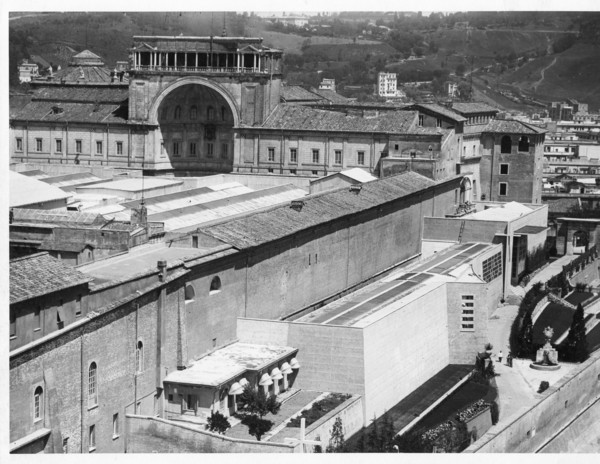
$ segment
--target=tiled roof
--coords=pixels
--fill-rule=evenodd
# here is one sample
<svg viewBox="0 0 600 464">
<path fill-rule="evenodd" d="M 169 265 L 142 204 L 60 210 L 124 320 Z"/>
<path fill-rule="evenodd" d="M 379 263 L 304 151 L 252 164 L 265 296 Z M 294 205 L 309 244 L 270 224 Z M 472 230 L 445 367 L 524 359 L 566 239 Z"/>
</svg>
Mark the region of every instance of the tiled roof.
<svg viewBox="0 0 600 464">
<path fill-rule="evenodd" d="M 279 104 L 263 125 L 262 128 L 276 129 L 322 131 L 372 132 L 391 133 L 405 133 L 415 125 L 417 116 L 416 112 L 404 111 L 394 111 L 386 112 L 375 117 L 363 117 L 355 115 L 348 115 L 338 112 L 315 109 L 299 105 L 285 104 Z"/>
<path fill-rule="evenodd" d="M 299 86 L 295 85 L 289 86 L 282 86 L 282 100 L 286 102 L 303 101 L 319 101 L 323 99 L 321 96 L 314 93 Z"/>
<path fill-rule="evenodd" d="M 32 97 L 33 101 L 71 102 L 110 103 L 121 103 L 127 100 L 129 91 L 128 87 L 124 86 L 106 87 L 98 87 L 84 86 L 80 87 L 72 86 L 67 86 L 48 85 L 36 89 Z"/>
<path fill-rule="evenodd" d="M 89 50 L 85 50 L 73 56 L 73 58 L 80 58 L 91 59 L 89 58 L 96 59 L 100 59 L 100 57 L 94 53 Z"/>
<path fill-rule="evenodd" d="M 126 107 L 118 104 L 104 104 L 84 103 L 62 102 L 59 103 L 43 101 L 32 101 L 23 108 L 11 115 L 11 118 L 17 120 L 40 121 L 57 121 L 80 122 L 103 123 L 127 123 L 127 111 Z M 54 113 L 53 107 L 59 107 L 63 112 Z"/>
<path fill-rule="evenodd" d="M 12 304 L 32 298 L 44 295 L 63 289 L 90 282 L 92 278 L 85 275 L 74 268 L 53 257 L 46 253 L 39 253 L 10 261 L 9 279 L 10 283 L 10 304 Z"/>
<path fill-rule="evenodd" d="M 473 114 L 485 112 L 494 112 L 498 113 L 499 110 L 485 103 L 481 102 L 471 102 L 461 103 L 457 102 L 452 104 L 452 110 L 464 115 L 467 114 Z"/>
<path fill-rule="evenodd" d="M 47 210 L 25 209 L 13 208 L 14 222 L 37 222 L 57 224 L 58 223 L 73 223 L 83 225 L 88 225 L 101 224 L 106 222 L 102 217 L 102 216 L 96 213 L 92 213 L 69 211 L 55 211 Z"/>
<path fill-rule="evenodd" d="M 314 93 L 333 103 L 339 104 L 343 104 L 349 102 L 349 99 L 339 94 L 332 90 L 328 89 L 314 89 Z"/>
<path fill-rule="evenodd" d="M 525 134 L 539 134 L 546 133 L 547 130 L 536 127 L 517 120 L 494 119 L 490 121 L 482 131 L 485 133 L 502 133 Z"/>
<path fill-rule="evenodd" d="M 199 229 L 203 232 L 239 249 L 250 248 L 291 235 L 300 231 L 372 208 L 437 184 L 432 180 L 413 172 L 407 172 L 399 175 L 363 184 L 359 193 L 352 192 L 346 187 L 319 194 L 307 196 L 302 199 L 303 205 L 300 210 L 292 209 L 288 203 L 268 211 L 255 213 L 247 216 Z"/>
<path fill-rule="evenodd" d="M 410 106 L 409 109 L 423 109 L 427 112 L 435 113 L 457 122 L 463 122 L 467 120 L 466 118 L 446 107 L 441 105 L 430 103 L 421 103 Z"/>
</svg>

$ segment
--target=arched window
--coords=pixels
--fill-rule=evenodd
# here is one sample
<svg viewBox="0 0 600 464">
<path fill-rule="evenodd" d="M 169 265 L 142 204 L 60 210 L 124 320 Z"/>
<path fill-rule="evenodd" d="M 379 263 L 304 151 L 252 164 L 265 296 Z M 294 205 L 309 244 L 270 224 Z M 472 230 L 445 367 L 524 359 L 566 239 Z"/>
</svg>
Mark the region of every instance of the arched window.
<svg viewBox="0 0 600 464">
<path fill-rule="evenodd" d="M 518 147 L 518 151 L 521 152 L 529 152 L 529 147 L 530 145 L 529 140 L 527 136 L 521 136 L 519 140 Z"/>
<path fill-rule="evenodd" d="M 226 120 L 227 112 L 226 108 L 227 107 L 223 106 L 221 108 L 221 120 L 224 121 Z"/>
<path fill-rule="evenodd" d="M 512 145 L 512 141 L 510 136 L 507 135 L 502 137 L 501 142 L 501 153 L 505 153 L 509 154 L 511 153 Z"/>
<path fill-rule="evenodd" d="M 214 120 L 215 116 L 215 112 L 213 107 L 211 106 L 210 105 L 207 109 L 207 119 L 210 120 Z"/>
<path fill-rule="evenodd" d="M 178 120 L 181 119 L 181 108 L 182 107 L 178 106 L 175 108 L 174 115 L 174 119 Z"/>
<path fill-rule="evenodd" d="M 190 108 L 190 119 L 192 120 L 196 120 L 197 118 L 197 108 L 195 105 Z"/>
<path fill-rule="evenodd" d="M 93 406 L 97 404 L 97 366 L 95 362 L 92 362 L 89 367 L 88 376 L 88 406 Z"/>
<path fill-rule="evenodd" d="M 193 287 L 193 286 L 188 284 L 188 285 L 185 286 L 185 301 L 191 301 L 194 299 L 195 295 L 195 291 Z"/>
<path fill-rule="evenodd" d="M 221 281 L 219 277 L 217 276 L 216 276 L 212 279 L 210 287 L 210 293 L 212 293 L 220 291 L 221 287 Z"/>
<path fill-rule="evenodd" d="M 144 359 L 143 344 L 142 340 L 137 342 L 136 351 L 136 372 L 143 372 L 144 364 Z"/>
<path fill-rule="evenodd" d="M 39 385 L 34 392 L 34 421 L 41 420 L 44 412 L 43 397 L 43 388 Z"/>
</svg>

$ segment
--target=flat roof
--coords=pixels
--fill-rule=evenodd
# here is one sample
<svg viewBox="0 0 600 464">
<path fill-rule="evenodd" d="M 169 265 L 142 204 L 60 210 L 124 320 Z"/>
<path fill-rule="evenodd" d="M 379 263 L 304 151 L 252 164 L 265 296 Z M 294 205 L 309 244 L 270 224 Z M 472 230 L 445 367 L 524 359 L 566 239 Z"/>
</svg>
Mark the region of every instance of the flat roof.
<svg viewBox="0 0 600 464">
<path fill-rule="evenodd" d="M 533 209 L 521 203 L 515 202 L 513 201 L 502 205 L 490 207 L 482 211 L 468 214 L 462 217 L 462 219 L 470 219 L 496 221 L 509 222 L 533 211 Z"/>
<path fill-rule="evenodd" d="M 133 192 L 163 187 L 183 184 L 183 181 L 179 180 L 172 180 L 157 178 L 150 178 L 147 177 L 143 178 L 133 178 L 116 180 L 94 184 L 89 186 L 82 186 L 77 188 L 77 190 L 97 189 L 120 190 Z"/>
<path fill-rule="evenodd" d="M 58 200 L 66 200 L 72 195 L 65 192 L 59 188 L 48 184 L 35 178 L 26 176 L 13 171 L 9 171 L 9 207 L 20 207 L 40 203 L 46 203 Z"/>
<path fill-rule="evenodd" d="M 373 322 L 437 287 L 451 281 L 455 281 L 461 268 L 478 255 L 494 247 L 496 245 L 480 243 L 463 243 L 440 252 L 421 263 L 395 273 L 379 281 L 318 309 L 293 321 L 298 322 L 355 327 L 365 327 Z M 481 282 L 478 278 L 474 276 L 470 281 Z"/>
<path fill-rule="evenodd" d="M 258 371 L 281 359 L 293 354 L 298 350 L 294 347 L 270 345 L 262 345 L 237 342 L 219 349 L 196 361 L 188 369 L 170 372 L 164 380 L 166 382 L 193 385 L 218 387 L 249 370 Z"/>
<path fill-rule="evenodd" d="M 158 244 L 134 248 L 125 254 L 116 256 L 77 267 L 77 271 L 95 278 L 96 283 L 108 282 L 118 280 L 157 268 L 157 261 L 165 259 L 168 263 L 174 260 L 179 260 L 194 259 L 210 253 L 214 251 L 215 247 L 185 248 L 167 247 L 165 243 L 156 243 Z"/>
</svg>

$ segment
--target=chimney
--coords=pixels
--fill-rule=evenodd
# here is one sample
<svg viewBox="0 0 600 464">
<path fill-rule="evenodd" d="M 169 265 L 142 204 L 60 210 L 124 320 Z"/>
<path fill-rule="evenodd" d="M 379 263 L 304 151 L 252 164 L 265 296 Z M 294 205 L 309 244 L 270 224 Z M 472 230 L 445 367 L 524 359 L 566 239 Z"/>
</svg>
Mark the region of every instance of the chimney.
<svg viewBox="0 0 600 464">
<path fill-rule="evenodd" d="M 305 204 L 306 203 L 302 200 L 292 200 L 290 206 L 293 210 L 300 212 Z"/>
<path fill-rule="evenodd" d="M 164 282 L 167 276 L 167 261 L 163 259 L 164 260 L 159 260 L 157 263 L 157 267 L 159 271 L 159 278 L 160 282 Z"/>
<path fill-rule="evenodd" d="M 354 184 L 350 185 L 350 192 L 357 194 L 362 190 L 362 184 L 358 183 L 360 184 Z"/>
</svg>

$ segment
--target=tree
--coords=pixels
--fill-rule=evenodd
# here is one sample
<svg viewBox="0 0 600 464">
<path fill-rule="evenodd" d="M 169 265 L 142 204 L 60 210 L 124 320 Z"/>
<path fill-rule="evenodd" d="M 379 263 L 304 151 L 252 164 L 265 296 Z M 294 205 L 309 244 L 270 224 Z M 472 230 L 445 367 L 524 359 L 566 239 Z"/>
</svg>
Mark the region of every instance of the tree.
<svg viewBox="0 0 600 464">
<path fill-rule="evenodd" d="M 210 416 L 207 420 L 208 429 L 217 433 L 224 434 L 226 430 L 230 428 L 231 426 L 227 418 L 223 414 L 218 411 L 213 411 Z"/>
<path fill-rule="evenodd" d="M 379 452 L 381 447 L 381 440 L 377 422 L 375 417 L 372 422 L 372 428 L 368 436 L 367 443 L 368 448 L 366 452 Z"/>
<path fill-rule="evenodd" d="M 527 311 L 523 319 L 522 325 L 519 337 L 520 353 L 519 351 L 518 356 L 523 357 L 528 357 L 532 355 L 533 351 L 533 324 L 531 316 L 531 311 Z"/>
<path fill-rule="evenodd" d="M 394 424 L 390 414 L 384 413 L 383 420 L 383 429 L 381 435 L 382 451 L 387 452 L 392 452 L 393 443 L 395 435 Z"/>
<path fill-rule="evenodd" d="M 576 310 L 573 315 L 573 319 L 566 340 L 565 357 L 566 360 L 574 362 L 584 362 L 589 356 L 584 317 L 584 311 L 581 303 L 579 303 Z"/>
<path fill-rule="evenodd" d="M 463 63 L 459 63 L 456 67 L 455 72 L 457 76 L 461 76 L 464 74 L 465 70 L 465 66 Z"/>
<path fill-rule="evenodd" d="M 326 448 L 326 453 L 337 453 L 344 452 L 345 448 L 345 441 L 342 424 L 342 421 L 340 417 L 337 417 L 334 423 L 330 433 L 329 445 Z"/>
<path fill-rule="evenodd" d="M 259 441 L 264 434 L 269 431 L 274 422 L 262 418 L 268 413 L 277 414 L 281 406 L 274 395 L 267 396 L 262 388 L 255 389 L 248 384 L 240 397 L 240 409 L 238 413 L 243 423 L 249 427 L 249 433 L 257 438 Z"/>
</svg>

